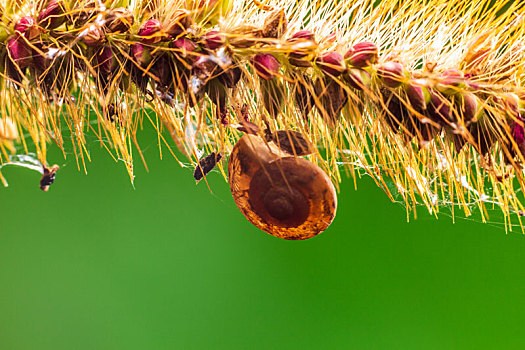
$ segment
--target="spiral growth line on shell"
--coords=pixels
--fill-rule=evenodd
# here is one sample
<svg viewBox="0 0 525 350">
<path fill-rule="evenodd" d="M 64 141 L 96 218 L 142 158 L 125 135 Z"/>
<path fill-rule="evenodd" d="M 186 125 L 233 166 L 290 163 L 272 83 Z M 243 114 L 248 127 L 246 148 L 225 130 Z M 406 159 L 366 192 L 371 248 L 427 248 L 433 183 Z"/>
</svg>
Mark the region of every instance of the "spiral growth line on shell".
<svg viewBox="0 0 525 350">
<path fill-rule="evenodd" d="M 43 173 L 41 188 L 46 191 L 53 184 L 58 166 L 49 166 L 46 155 L 49 144 L 73 150 L 79 170 L 90 160 L 86 139 L 94 134 L 115 160 L 122 160 L 133 182 L 133 164 L 137 158 L 146 164 L 136 133 L 150 123 L 158 133 L 159 152 L 191 160 L 198 181 L 216 166 L 229 181 L 234 199 L 245 216 L 258 227 L 281 238 L 300 239 L 312 237 L 326 229 L 335 216 L 337 200 L 334 190 L 344 173 L 357 178 L 368 174 L 392 201 L 403 200 L 409 217 L 421 205 L 436 217 L 443 206 L 452 209 L 452 215 L 470 216 L 476 210 L 488 221 L 490 208 L 500 209 L 505 227 L 511 230 L 516 219 L 522 230 L 525 141 L 525 5 L 521 0 L 507 2 L 444 0 L 285 1 L 207 0 L 169 1 L 90 1 L 84 0 L 0 1 L 0 166 L 25 162 Z M 230 155 L 228 176 L 221 158 Z M 251 186 L 269 186 L 266 191 Z M 37 155 L 28 162 L 28 154 Z"/>
</svg>

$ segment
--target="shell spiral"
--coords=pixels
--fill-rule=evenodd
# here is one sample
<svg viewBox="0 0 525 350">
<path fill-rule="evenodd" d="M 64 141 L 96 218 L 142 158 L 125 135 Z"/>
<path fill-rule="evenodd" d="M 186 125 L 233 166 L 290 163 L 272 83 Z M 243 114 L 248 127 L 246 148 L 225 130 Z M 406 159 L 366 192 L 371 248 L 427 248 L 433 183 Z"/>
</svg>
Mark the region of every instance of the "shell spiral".
<svg viewBox="0 0 525 350">
<path fill-rule="evenodd" d="M 228 167 L 230 188 L 236 204 L 245 217 L 253 224 L 262 230 L 276 237 L 293 240 L 301 240 L 311 238 L 324 231 L 331 223 L 335 216 L 337 205 L 337 197 L 335 189 L 329 178 L 321 168 L 306 159 L 287 155 L 279 150 L 271 141 L 267 143 L 257 136 L 245 134 L 237 143 L 233 149 L 230 158 Z"/>
</svg>

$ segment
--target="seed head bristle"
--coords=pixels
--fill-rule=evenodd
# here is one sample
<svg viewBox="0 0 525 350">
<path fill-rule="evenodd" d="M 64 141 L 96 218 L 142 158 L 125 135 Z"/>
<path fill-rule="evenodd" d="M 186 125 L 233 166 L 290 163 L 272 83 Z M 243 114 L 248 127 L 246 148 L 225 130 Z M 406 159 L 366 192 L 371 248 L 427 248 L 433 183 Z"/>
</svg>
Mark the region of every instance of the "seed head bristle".
<svg viewBox="0 0 525 350">
<path fill-rule="evenodd" d="M 133 163 L 137 153 L 146 166 L 136 133 L 148 122 L 157 130 L 160 156 L 165 148 L 176 158 L 175 147 L 195 165 L 207 154 L 229 154 L 242 131 L 267 137 L 280 130 L 295 130 L 315 146 L 308 158 L 322 168 L 337 184 L 341 179 L 340 169 L 354 176 L 369 174 L 392 201 L 401 199 L 413 215 L 420 204 L 437 216 L 441 205 L 459 209 L 468 217 L 477 206 L 483 220 L 489 220 L 486 205 L 500 207 L 505 218 L 523 211 L 519 190 L 525 187 L 523 175 L 525 148 L 525 10 L 518 0 L 488 4 L 492 1 L 467 2 L 458 0 L 417 1 L 283 1 L 199 0 L 87 1 L 2 1 L 2 18 L 0 60 L 0 141 L 0 162 L 7 163 L 12 152 L 35 153 L 44 165 L 49 142 L 75 155 L 79 169 L 89 160 L 88 137 L 93 134 L 115 159 L 123 162 L 133 181 Z M 217 164 L 226 177 L 222 164 Z"/>
</svg>

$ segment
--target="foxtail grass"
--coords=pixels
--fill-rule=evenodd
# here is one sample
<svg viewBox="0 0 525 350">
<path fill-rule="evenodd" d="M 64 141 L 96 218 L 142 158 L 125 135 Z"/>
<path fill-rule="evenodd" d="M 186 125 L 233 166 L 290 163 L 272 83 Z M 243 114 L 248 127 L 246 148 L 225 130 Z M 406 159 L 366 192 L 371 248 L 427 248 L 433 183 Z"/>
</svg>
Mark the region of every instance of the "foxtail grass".
<svg viewBox="0 0 525 350">
<path fill-rule="evenodd" d="M 421 205 L 437 217 L 445 205 L 455 215 L 469 216 L 478 210 L 483 220 L 489 220 L 488 209 L 500 208 L 507 229 L 525 213 L 523 202 L 525 149 L 525 9 L 522 1 L 507 2 L 447 0 L 322 1 L 242 0 L 46 1 L 2 0 L 0 7 L 0 163 L 11 163 L 32 152 L 47 170 L 56 159 L 47 159 L 48 146 L 55 143 L 64 153 L 71 148 L 80 171 L 90 159 L 86 138 L 94 134 L 115 160 L 121 160 L 133 182 L 135 161 L 147 163 L 136 133 L 148 123 L 158 131 L 159 153 L 173 155 L 182 165 L 188 158 L 195 167 L 206 154 L 228 155 L 242 133 L 258 134 L 265 138 L 283 129 L 298 132 L 315 147 L 308 159 L 320 166 L 337 185 L 343 176 L 370 176 L 392 201 L 404 201 L 408 218 Z M 221 161 L 217 168 L 227 177 Z"/>
</svg>

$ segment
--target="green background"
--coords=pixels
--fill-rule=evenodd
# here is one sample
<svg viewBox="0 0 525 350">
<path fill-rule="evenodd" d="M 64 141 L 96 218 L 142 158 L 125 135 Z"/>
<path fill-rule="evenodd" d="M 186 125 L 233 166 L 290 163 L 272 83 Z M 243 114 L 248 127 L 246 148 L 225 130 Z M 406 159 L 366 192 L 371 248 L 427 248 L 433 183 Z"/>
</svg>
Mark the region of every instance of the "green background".
<svg viewBox="0 0 525 350">
<path fill-rule="evenodd" d="M 137 162 L 134 190 L 122 164 L 117 164 L 95 144 L 90 147 L 94 161 L 88 165 L 88 176 L 78 171 L 71 154 L 65 162 L 54 148 L 48 160 L 64 164 L 48 194 L 38 190 L 39 174 L 22 168 L 4 168 L 11 186 L 0 191 L 0 350 L 63 349 L 399 349 L 516 349 L 525 347 L 524 317 L 525 277 L 524 236 L 520 233 L 505 234 L 502 228 L 465 220 L 453 224 L 448 216 L 436 220 L 423 214 L 418 220 L 406 224 L 404 207 L 391 203 L 369 178 L 358 181 L 359 189 L 355 192 L 351 178 L 343 181 L 337 218 L 327 231 L 314 239 L 300 242 L 279 240 L 251 226 L 236 208 L 226 183 L 217 171 L 209 177 L 212 194 L 203 182 L 195 186 L 191 169 L 181 167 L 170 157 L 160 161 L 154 135 L 146 133 L 142 137 L 150 172 Z"/>
</svg>

